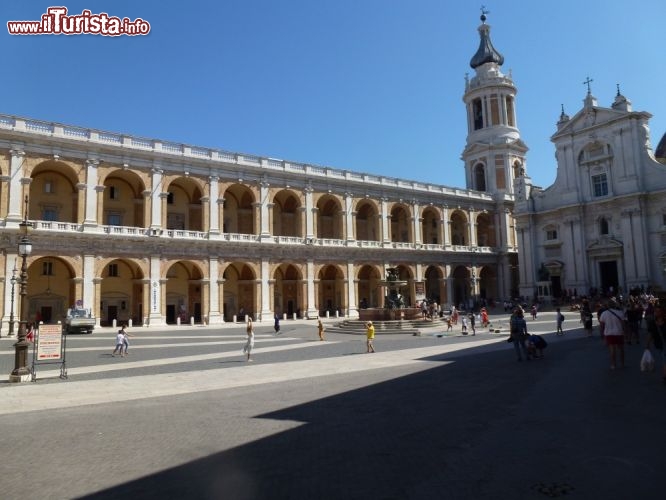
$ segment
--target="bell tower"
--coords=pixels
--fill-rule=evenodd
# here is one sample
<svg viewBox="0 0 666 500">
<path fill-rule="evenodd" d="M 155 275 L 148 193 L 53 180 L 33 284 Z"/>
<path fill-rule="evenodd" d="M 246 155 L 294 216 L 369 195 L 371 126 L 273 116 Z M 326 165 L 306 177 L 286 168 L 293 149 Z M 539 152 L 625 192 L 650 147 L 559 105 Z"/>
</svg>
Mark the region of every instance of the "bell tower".
<svg viewBox="0 0 666 500">
<path fill-rule="evenodd" d="M 480 39 L 479 47 L 469 63 L 475 73 L 474 77 L 465 76 L 465 91 L 463 98 L 466 108 L 468 131 L 465 149 L 462 154 L 462 158 L 465 163 L 466 188 L 496 194 L 502 197 L 506 194 L 514 194 L 514 181 L 526 175 L 526 166 L 525 155 L 528 149 L 521 139 L 516 120 L 515 99 L 517 91 L 510 74 L 505 76 L 500 69 L 505 59 L 494 47 L 490 38 L 490 27 L 486 22 L 488 11 L 482 8 L 481 24 L 478 28 Z"/>
</svg>

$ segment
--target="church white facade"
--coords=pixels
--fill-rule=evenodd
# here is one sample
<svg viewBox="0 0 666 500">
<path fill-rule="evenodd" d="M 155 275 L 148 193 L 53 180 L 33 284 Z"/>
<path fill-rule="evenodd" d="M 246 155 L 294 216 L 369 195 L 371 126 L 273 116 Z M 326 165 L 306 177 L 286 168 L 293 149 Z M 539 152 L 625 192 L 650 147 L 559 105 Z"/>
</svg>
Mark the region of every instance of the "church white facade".
<svg viewBox="0 0 666 500">
<path fill-rule="evenodd" d="M 624 292 L 634 289 L 664 290 L 666 286 L 666 166 L 663 157 L 663 146 L 652 152 L 648 123 L 651 116 L 648 112 L 633 111 L 631 102 L 620 93 L 619 85 L 614 102 L 608 107 L 600 106 L 590 89 L 588 80 L 588 92 L 579 111 L 571 118 L 562 111 L 555 134 L 551 137 L 556 149 L 557 175 L 553 184 L 545 189 L 533 186 L 528 175 L 518 176 L 515 181 L 515 214 L 519 248 L 520 292 L 521 296 L 546 298 L 572 294 L 583 295 Z"/>
</svg>

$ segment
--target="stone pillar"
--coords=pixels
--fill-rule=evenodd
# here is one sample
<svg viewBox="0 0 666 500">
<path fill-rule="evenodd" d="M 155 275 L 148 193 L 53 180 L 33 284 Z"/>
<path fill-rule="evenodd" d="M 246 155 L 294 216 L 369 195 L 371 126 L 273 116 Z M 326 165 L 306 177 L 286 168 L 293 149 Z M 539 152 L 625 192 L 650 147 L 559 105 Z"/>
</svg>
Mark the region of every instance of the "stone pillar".
<svg viewBox="0 0 666 500">
<path fill-rule="evenodd" d="M 345 221 L 346 239 L 348 242 L 356 240 L 356 235 L 354 222 L 353 203 L 353 196 L 350 192 L 345 192 L 344 196 L 345 204 Z"/>
<path fill-rule="evenodd" d="M 150 269 L 151 289 L 150 291 L 149 326 L 162 326 L 166 325 L 164 316 L 162 314 L 165 298 L 164 287 L 166 283 L 161 280 L 161 264 L 159 255 L 152 255 L 150 258 Z"/>
<path fill-rule="evenodd" d="M 210 183 L 209 206 L 208 205 L 209 226 L 208 230 L 210 234 L 214 234 L 216 235 L 220 233 L 220 205 L 218 204 L 219 200 L 219 177 L 215 176 L 211 176 L 209 179 Z M 211 289 L 216 287 L 215 281 L 212 281 Z"/>
<path fill-rule="evenodd" d="M 105 190 L 105 186 L 101 185 L 101 186 L 97 185 L 95 189 L 95 195 L 97 208 L 96 211 L 97 223 L 98 227 L 105 224 L 104 217 L 104 205 L 103 194 Z M 133 222 L 127 224 L 126 220 L 124 225 L 133 225 Z"/>
<path fill-rule="evenodd" d="M 318 317 L 317 305 L 315 301 L 315 285 L 314 266 L 314 262 L 312 259 L 308 259 L 306 263 L 306 270 L 307 278 L 306 276 L 307 292 L 307 319 L 313 319 Z"/>
<path fill-rule="evenodd" d="M 442 209 L 442 218 L 441 223 L 442 239 L 442 243 L 445 248 L 451 246 L 451 232 L 449 214 L 448 206 L 444 206 Z"/>
<path fill-rule="evenodd" d="M 95 273 L 95 256 L 93 255 L 87 254 L 83 256 L 83 286 L 81 299 L 83 300 L 84 306 L 94 312 L 99 306 L 99 296 L 95 293 L 96 289 L 94 285 Z M 75 297 L 76 301 L 79 297 Z"/>
<path fill-rule="evenodd" d="M 422 243 L 421 224 L 422 220 L 420 216 L 420 207 L 418 202 L 415 199 L 412 203 L 413 217 L 413 228 L 414 238 L 412 243 L 416 245 L 421 245 Z"/>
<path fill-rule="evenodd" d="M 142 192 L 143 198 L 143 228 L 149 228 L 151 225 L 152 203 L 151 194 L 150 190 L 145 190 Z"/>
<path fill-rule="evenodd" d="M 150 229 L 157 231 L 161 229 L 163 223 L 162 210 L 163 201 L 167 195 L 162 193 L 163 171 L 159 168 L 152 168 L 152 175 L 151 206 L 151 212 Z M 153 313 L 152 300 L 151 298 L 151 314 Z"/>
<path fill-rule="evenodd" d="M 101 297 L 101 292 L 102 278 L 93 278 L 92 282 L 93 294 L 94 298 L 89 301 L 84 298 L 84 307 L 89 307 L 92 315 L 95 317 L 95 326 L 100 328 L 101 324 L 102 315 L 101 300 L 96 299 Z M 79 290 L 84 284 L 82 279 L 74 278 L 75 297 L 75 301 L 78 296 Z M 68 308 L 72 304 L 67 304 Z M 79 292 L 83 295 L 83 291 Z"/>
<path fill-rule="evenodd" d="M 478 246 L 477 233 L 477 225 L 475 213 L 474 209 L 470 209 L 468 213 L 469 221 L 469 245 L 473 247 Z"/>
<path fill-rule="evenodd" d="M 8 188 L 9 200 L 9 204 L 7 218 L 7 222 L 12 221 L 19 222 L 23 219 L 22 215 L 23 193 L 22 182 L 23 174 L 22 170 L 25 157 L 25 152 L 21 149 L 10 149 L 11 156 Z"/>
<path fill-rule="evenodd" d="M 269 213 L 269 188 L 270 184 L 266 182 L 261 182 L 260 185 L 260 239 L 269 239 L 271 236 Z"/>
<path fill-rule="evenodd" d="M 382 197 L 380 201 L 381 212 L 380 215 L 381 220 L 382 242 L 384 244 L 390 244 L 389 224 L 389 220 L 390 216 L 387 212 L 387 198 Z"/>
<path fill-rule="evenodd" d="M 88 159 L 86 162 L 86 180 L 83 193 L 84 197 L 84 215 L 83 224 L 84 228 L 89 227 L 97 227 L 98 223 L 97 215 L 98 205 L 98 196 L 97 192 L 98 184 L 98 171 L 99 161 L 95 159 Z"/>
<path fill-rule="evenodd" d="M 211 256 L 209 259 L 209 281 L 208 314 L 208 324 L 216 324 L 221 323 L 220 304 L 218 280 L 219 280 L 219 262 L 217 256 Z"/>
<path fill-rule="evenodd" d="M 355 268 L 353 262 L 347 261 L 347 278 L 346 282 L 348 295 L 347 298 L 348 305 L 346 315 L 350 318 L 357 319 L 359 316 L 357 293 L 358 282 L 355 278 Z"/>
<path fill-rule="evenodd" d="M 270 265 L 268 259 L 262 257 L 261 264 L 260 293 L 261 295 L 261 316 L 262 320 L 270 320 L 273 316 L 270 306 L 270 288 L 269 284 L 270 276 Z"/>
<path fill-rule="evenodd" d="M 307 186 L 304 190 L 305 204 L 305 238 L 309 240 L 310 239 L 314 238 L 314 224 L 313 220 L 315 212 L 313 205 L 313 189 L 311 186 Z"/>
</svg>

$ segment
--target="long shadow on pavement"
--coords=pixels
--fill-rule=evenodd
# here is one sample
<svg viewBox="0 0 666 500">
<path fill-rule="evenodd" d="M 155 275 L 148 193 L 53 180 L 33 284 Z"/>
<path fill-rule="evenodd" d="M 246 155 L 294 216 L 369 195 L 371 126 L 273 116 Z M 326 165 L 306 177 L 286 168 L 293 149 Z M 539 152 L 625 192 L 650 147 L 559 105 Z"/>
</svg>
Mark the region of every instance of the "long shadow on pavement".
<svg viewBox="0 0 666 500">
<path fill-rule="evenodd" d="M 141 498 L 236 499 L 520 499 L 558 497 L 589 499 L 663 498 L 664 442 L 666 423 L 664 415 L 666 391 L 656 374 L 642 374 L 638 367 L 641 348 L 628 348 L 628 369 L 609 371 L 607 356 L 598 339 L 578 339 L 549 345 L 544 360 L 516 363 L 511 349 L 478 354 L 456 353 L 434 357 L 429 361 L 451 361 L 421 372 L 256 417 L 305 422 L 302 426 L 87 496 L 91 499 Z"/>
</svg>

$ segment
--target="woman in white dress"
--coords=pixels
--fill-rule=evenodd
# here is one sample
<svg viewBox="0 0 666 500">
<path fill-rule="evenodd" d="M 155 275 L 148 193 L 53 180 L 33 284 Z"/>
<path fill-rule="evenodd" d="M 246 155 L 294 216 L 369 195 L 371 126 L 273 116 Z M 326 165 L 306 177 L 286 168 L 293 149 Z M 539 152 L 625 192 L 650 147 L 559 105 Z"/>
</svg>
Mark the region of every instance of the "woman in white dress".
<svg viewBox="0 0 666 500">
<path fill-rule="evenodd" d="M 251 357 L 251 353 L 254 346 L 254 335 L 252 319 L 248 318 L 246 330 L 247 334 L 247 340 L 243 350 L 247 357 L 247 362 L 252 361 Z"/>
</svg>

